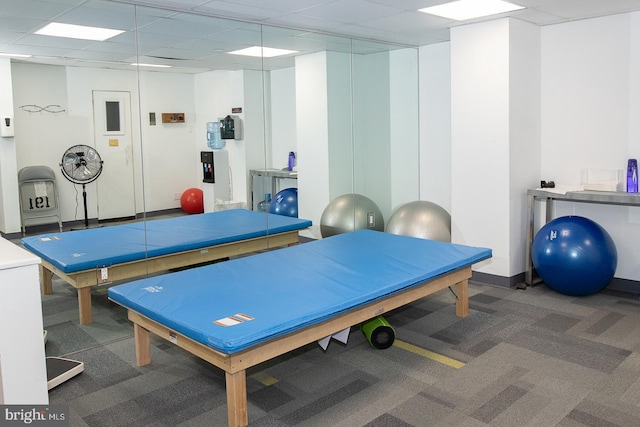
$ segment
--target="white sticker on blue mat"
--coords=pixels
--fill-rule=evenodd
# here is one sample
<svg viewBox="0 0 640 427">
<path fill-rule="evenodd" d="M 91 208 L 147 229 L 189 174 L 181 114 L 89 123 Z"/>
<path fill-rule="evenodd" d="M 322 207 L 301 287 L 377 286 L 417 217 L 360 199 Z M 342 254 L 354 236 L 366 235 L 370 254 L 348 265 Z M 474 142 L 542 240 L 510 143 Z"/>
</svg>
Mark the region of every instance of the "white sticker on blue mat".
<svg viewBox="0 0 640 427">
<path fill-rule="evenodd" d="M 235 313 L 237 314 L 220 319 L 214 321 L 214 323 L 225 327 L 237 325 L 244 322 L 253 320 L 253 317 L 240 313 Z"/>
</svg>

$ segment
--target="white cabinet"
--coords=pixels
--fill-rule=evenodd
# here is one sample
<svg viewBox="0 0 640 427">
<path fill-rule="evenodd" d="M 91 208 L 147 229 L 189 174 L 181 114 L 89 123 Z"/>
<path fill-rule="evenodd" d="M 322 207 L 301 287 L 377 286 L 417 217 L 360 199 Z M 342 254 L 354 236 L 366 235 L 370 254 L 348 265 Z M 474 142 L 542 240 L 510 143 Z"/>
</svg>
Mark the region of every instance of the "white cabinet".
<svg viewBox="0 0 640 427">
<path fill-rule="evenodd" d="M 48 404 L 47 376 L 43 335 L 43 322 L 40 289 L 39 270 L 40 258 L 0 237 L 0 361 L 1 397 L 0 404 Z"/>
</svg>

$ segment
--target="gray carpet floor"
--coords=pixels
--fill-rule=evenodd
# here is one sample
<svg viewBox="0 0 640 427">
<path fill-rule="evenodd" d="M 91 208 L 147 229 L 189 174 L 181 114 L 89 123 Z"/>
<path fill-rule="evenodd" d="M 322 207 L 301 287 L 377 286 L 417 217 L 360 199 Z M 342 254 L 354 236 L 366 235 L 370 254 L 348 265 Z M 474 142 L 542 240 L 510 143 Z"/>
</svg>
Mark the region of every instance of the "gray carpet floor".
<svg viewBox="0 0 640 427">
<path fill-rule="evenodd" d="M 250 426 L 398 426 L 563 426 L 640 426 L 640 301 L 634 296 L 606 292 L 581 298 L 561 295 L 543 285 L 517 290 L 470 283 L 470 315 L 463 319 L 455 317 L 454 297 L 447 289 L 385 315 L 396 331 L 396 343 L 387 350 L 373 349 L 355 326 L 346 345 L 333 341 L 325 352 L 315 343 L 248 370 L 247 376 Z M 104 287 L 93 290 L 94 323 L 79 326 L 75 289 L 55 278 L 53 295 L 43 296 L 43 313 L 48 336 L 45 353 L 50 356 L 63 356 L 85 362 L 85 372 L 50 390 L 50 403 L 70 405 L 71 426 L 226 426 L 226 398 L 223 372 L 156 336 L 152 340 L 152 363 L 144 367 L 136 367 L 132 327 L 123 309 L 108 301 Z"/>
</svg>

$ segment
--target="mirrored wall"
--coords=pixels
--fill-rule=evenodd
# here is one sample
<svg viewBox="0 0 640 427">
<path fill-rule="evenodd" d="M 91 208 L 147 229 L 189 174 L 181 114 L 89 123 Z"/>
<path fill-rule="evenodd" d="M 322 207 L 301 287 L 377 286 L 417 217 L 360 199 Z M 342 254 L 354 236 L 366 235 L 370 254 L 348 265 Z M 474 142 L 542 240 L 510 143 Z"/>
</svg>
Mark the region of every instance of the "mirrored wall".
<svg viewBox="0 0 640 427">
<path fill-rule="evenodd" d="M 266 205 L 260 203 L 285 188 L 297 188 L 298 216 L 314 222 L 306 236 L 320 239 L 322 214 L 338 196 L 355 194 L 366 197 L 380 209 L 379 228 L 398 205 L 419 199 L 418 70 L 418 49 L 344 37 L 99 0 L 93 0 L 56 18 L 80 24 L 123 29 L 123 33 L 103 42 L 67 40 L 64 47 L 45 36 L 34 36 L 29 40 L 42 54 L 12 62 L 16 124 L 18 169 L 31 164 L 49 165 L 57 174 L 63 222 L 83 220 L 81 186 L 66 180 L 58 167 L 66 150 L 81 143 L 96 148 L 105 163 L 98 179 L 86 185 L 88 217 L 103 224 L 129 219 L 152 220 L 161 215 L 180 214 L 181 197 L 188 188 L 203 189 L 205 212 L 242 207 L 255 211 Z M 212 151 L 217 170 L 228 170 L 228 177 L 217 183 L 207 182 L 202 154 Z M 226 118 L 234 120 L 234 138 L 213 139 L 208 128 Z M 265 55 L 251 56 L 231 53 L 256 46 Z M 266 57 L 266 48 L 288 50 L 283 56 Z M 354 204 L 341 216 L 356 218 Z M 290 152 L 296 156 L 293 171 L 288 171 Z M 111 114 L 110 125 L 104 118 Z M 114 116 L 119 126 L 112 126 Z"/>
</svg>

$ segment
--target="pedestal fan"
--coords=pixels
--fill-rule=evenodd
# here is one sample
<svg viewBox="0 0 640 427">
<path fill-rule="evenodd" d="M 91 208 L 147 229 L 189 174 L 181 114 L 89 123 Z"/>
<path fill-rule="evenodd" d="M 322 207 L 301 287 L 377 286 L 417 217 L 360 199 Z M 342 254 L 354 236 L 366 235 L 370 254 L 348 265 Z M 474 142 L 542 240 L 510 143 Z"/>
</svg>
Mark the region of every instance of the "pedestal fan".
<svg viewBox="0 0 640 427">
<path fill-rule="evenodd" d="M 64 152 L 60 165 L 63 175 L 71 182 L 75 184 L 82 184 L 82 191 L 84 207 L 85 227 L 89 226 L 87 205 L 86 184 L 90 183 L 96 180 L 102 172 L 103 162 L 98 152 L 92 147 L 85 145 L 76 145 L 69 148 Z"/>
</svg>

